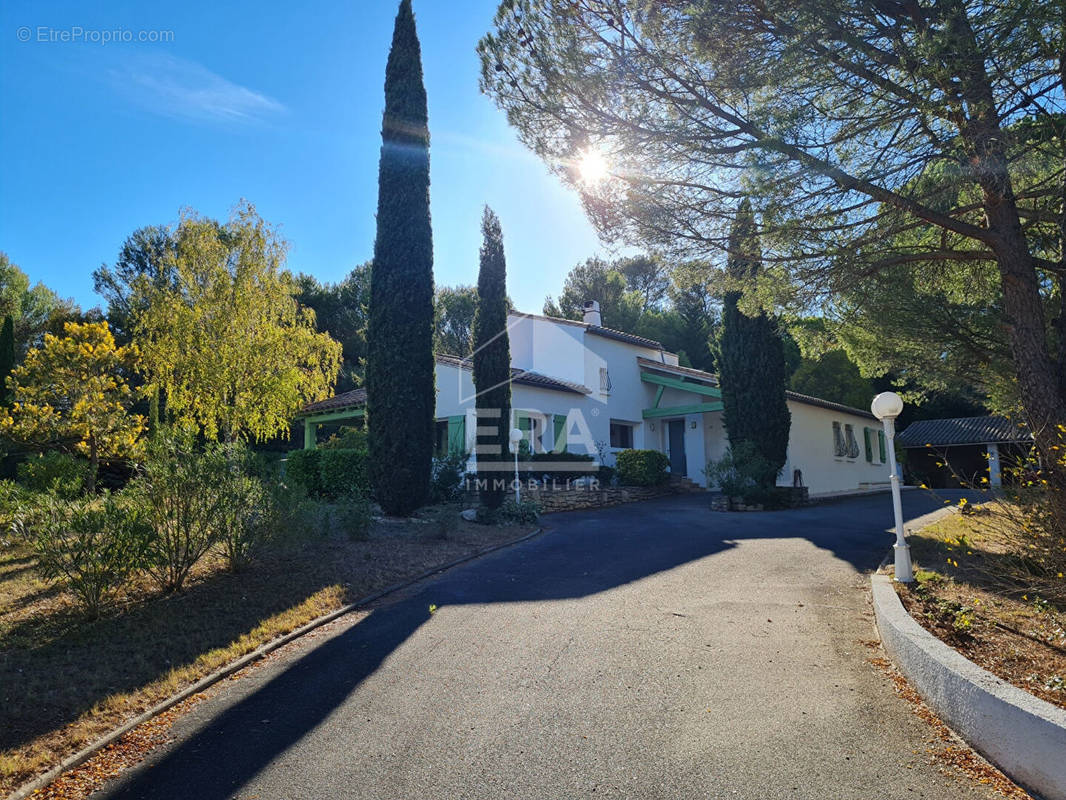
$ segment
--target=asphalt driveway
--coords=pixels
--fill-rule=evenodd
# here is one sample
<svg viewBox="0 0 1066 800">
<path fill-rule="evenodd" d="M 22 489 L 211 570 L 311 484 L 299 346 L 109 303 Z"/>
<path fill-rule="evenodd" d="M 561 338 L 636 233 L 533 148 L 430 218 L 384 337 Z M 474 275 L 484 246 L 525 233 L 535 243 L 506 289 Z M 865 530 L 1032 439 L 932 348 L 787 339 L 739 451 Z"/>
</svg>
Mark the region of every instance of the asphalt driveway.
<svg viewBox="0 0 1066 800">
<path fill-rule="evenodd" d="M 710 513 L 705 495 L 546 517 L 544 535 L 447 572 L 384 601 L 359 623 L 342 623 L 328 639 L 307 644 L 203 702 L 174 728 L 178 739 L 100 794 L 112 798 L 259 798 L 585 798 L 986 798 L 994 795 L 965 777 L 945 775 L 926 753 L 931 732 L 868 661 L 872 651 L 861 642 L 875 637 L 863 571 L 876 567 L 892 544 L 890 501 L 884 494 L 788 512 L 733 514 Z M 940 503 L 914 492 L 904 495 L 909 519 L 935 509 Z"/>
</svg>

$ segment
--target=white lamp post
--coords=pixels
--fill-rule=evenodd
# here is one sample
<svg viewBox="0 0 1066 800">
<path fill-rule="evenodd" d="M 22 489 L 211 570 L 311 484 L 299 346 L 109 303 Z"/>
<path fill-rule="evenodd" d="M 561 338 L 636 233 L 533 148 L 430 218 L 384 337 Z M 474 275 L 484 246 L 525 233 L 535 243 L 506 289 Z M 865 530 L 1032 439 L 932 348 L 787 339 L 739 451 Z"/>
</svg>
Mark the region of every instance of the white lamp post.
<svg viewBox="0 0 1066 800">
<path fill-rule="evenodd" d="M 510 433 L 510 440 L 514 456 L 515 484 L 515 489 L 516 503 L 521 503 L 520 492 L 520 486 L 518 466 L 518 458 L 520 447 L 520 442 L 524 439 L 524 434 L 522 430 L 518 428 L 513 428 Z"/>
<path fill-rule="evenodd" d="M 890 475 L 896 531 L 896 542 L 894 546 L 895 566 L 895 580 L 908 583 L 913 581 L 913 574 L 909 548 L 905 539 L 901 503 L 901 496 L 894 448 L 895 420 L 903 410 L 903 401 L 895 392 L 884 392 L 877 395 L 871 403 L 871 411 L 883 424 L 887 441 L 888 460 L 891 471 Z"/>
</svg>

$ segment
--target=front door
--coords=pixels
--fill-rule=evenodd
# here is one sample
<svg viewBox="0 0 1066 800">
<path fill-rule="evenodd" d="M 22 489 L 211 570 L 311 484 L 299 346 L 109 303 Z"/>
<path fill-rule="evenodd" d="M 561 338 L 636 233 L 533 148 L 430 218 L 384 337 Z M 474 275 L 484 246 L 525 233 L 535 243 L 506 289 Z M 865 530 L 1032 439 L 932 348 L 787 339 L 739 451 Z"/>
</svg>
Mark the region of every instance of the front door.
<svg viewBox="0 0 1066 800">
<path fill-rule="evenodd" d="M 685 430 L 685 420 L 671 420 L 668 424 L 669 452 L 671 473 L 678 476 L 685 476 L 687 472 L 684 438 Z"/>
</svg>

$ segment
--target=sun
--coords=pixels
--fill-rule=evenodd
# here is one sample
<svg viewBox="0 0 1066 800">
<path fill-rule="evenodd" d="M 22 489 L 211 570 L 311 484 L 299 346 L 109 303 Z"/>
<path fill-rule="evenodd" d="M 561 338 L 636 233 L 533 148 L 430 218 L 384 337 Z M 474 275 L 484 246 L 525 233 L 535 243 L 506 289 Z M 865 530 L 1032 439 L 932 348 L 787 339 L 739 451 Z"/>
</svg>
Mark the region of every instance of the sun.
<svg viewBox="0 0 1066 800">
<path fill-rule="evenodd" d="M 602 153 L 594 147 L 590 146 L 580 155 L 576 163 L 581 182 L 587 186 L 595 186 L 608 177 L 608 162 Z"/>
</svg>

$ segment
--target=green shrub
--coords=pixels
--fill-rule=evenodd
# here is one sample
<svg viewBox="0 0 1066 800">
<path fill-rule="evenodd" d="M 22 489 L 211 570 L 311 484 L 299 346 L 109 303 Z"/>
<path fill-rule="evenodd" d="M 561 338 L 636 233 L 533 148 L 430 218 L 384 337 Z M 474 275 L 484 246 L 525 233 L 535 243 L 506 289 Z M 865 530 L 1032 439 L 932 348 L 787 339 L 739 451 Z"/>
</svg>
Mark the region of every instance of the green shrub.
<svg viewBox="0 0 1066 800">
<path fill-rule="evenodd" d="M 766 491 L 757 491 L 761 480 L 768 470 L 768 462 L 761 456 L 753 443 L 745 441 L 740 443 L 735 447 L 729 447 L 721 460 L 709 462 L 704 472 L 712 484 L 717 484 L 724 495 L 728 497 L 742 497 L 747 502 L 765 502 Z"/>
<path fill-rule="evenodd" d="M 219 503 L 216 534 L 221 543 L 229 568 L 234 571 L 242 569 L 273 539 L 276 532 L 272 524 L 272 499 L 261 480 L 249 473 L 250 460 L 243 446 L 233 445 L 224 449 L 229 465 L 218 485 Z"/>
<path fill-rule="evenodd" d="M 366 495 L 360 492 L 352 492 L 339 498 L 334 510 L 334 519 L 339 529 L 352 540 L 363 541 L 369 537 L 369 532 L 372 521 L 371 504 Z"/>
<path fill-rule="evenodd" d="M 668 477 L 667 468 L 669 464 L 668 457 L 663 453 L 653 450 L 645 450 L 627 449 L 618 453 L 616 457 L 616 466 L 619 482 L 624 485 L 641 486 L 656 486 L 665 482 Z"/>
<path fill-rule="evenodd" d="M 337 449 L 368 450 L 368 444 L 367 432 L 365 428 L 342 427 L 339 432 L 330 437 L 327 441 L 319 445 L 319 449 Z"/>
<path fill-rule="evenodd" d="M 455 453 L 433 458 L 430 491 L 430 502 L 435 503 L 447 503 L 461 500 L 464 493 L 465 470 L 468 459 L 468 455 L 464 453 Z"/>
<path fill-rule="evenodd" d="M 330 449 L 320 451 L 319 462 L 320 493 L 324 496 L 332 498 L 349 496 L 354 493 L 369 494 L 368 467 L 368 450 Z"/>
<path fill-rule="evenodd" d="M 288 482 L 303 489 L 309 495 L 317 497 L 321 495 L 321 487 L 319 467 L 319 458 L 321 451 L 316 449 L 302 449 L 288 452 L 285 463 L 285 477 Z"/>
<path fill-rule="evenodd" d="M 65 501 L 46 496 L 33 510 L 31 523 L 24 517 L 17 518 L 14 527 L 32 546 L 37 556 L 38 568 L 45 579 L 56 582 L 72 593 L 89 616 L 95 618 L 107 601 L 143 563 L 152 534 L 151 527 L 141 505 L 126 498 L 107 494 L 100 498 Z"/>
<path fill-rule="evenodd" d="M 541 506 L 534 500 L 524 500 L 517 502 L 512 498 L 507 498 L 498 509 L 492 509 L 484 506 L 477 508 L 477 521 L 486 524 L 526 524 L 536 522 L 541 512 Z"/>
<path fill-rule="evenodd" d="M 221 445 L 209 445 L 203 452 L 197 451 L 190 436 L 161 434 L 149 443 L 140 473 L 127 490 L 143 503 L 153 528 L 146 567 L 161 589 L 168 592 L 180 590 L 193 567 L 226 531 L 224 503 L 229 499 L 227 487 L 231 477 L 230 453 Z"/>
<path fill-rule="evenodd" d="M 87 461 L 61 452 L 53 451 L 31 456 L 17 467 L 18 482 L 32 491 L 47 493 L 61 498 L 72 499 L 83 494 L 89 475 L 89 465 Z"/>
<path fill-rule="evenodd" d="M 336 498 L 356 492 L 365 493 L 369 492 L 368 467 L 368 450 L 333 448 L 331 449 L 297 450 L 289 452 L 286 463 L 286 478 L 314 497 Z"/>
<path fill-rule="evenodd" d="M 427 509 L 423 512 L 429 521 L 427 527 L 427 537 L 442 540 L 449 540 L 458 530 L 461 518 L 461 506 L 456 504 L 446 504 Z"/>
<path fill-rule="evenodd" d="M 10 480 L 0 480 L 0 543 L 3 543 L 16 517 L 23 516 L 31 493 L 21 486 Z"/>
</svg>

